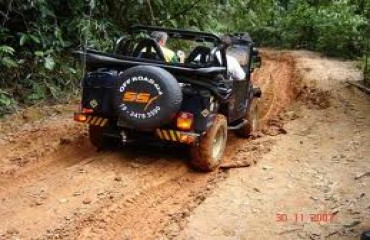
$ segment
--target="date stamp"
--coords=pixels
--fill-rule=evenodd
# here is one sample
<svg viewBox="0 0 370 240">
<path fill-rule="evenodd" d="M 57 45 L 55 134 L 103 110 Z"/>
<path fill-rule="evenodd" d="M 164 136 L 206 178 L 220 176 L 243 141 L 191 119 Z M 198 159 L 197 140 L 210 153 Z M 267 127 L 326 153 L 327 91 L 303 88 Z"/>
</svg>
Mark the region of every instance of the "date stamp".
<svg viewBox="0 0 370 240">
<path fill-rule="evenodd" d="M 314 213 L 310 214 L 298 213 L 289 214 L 285 213 L 277 213 L 276 216 L 276 222 L 291 222 L 298 223 L 307 222 L 326 223 L 330 223 L 334 221 L 335 219 L 335 214 L 329 213 Z"/>
</svg>

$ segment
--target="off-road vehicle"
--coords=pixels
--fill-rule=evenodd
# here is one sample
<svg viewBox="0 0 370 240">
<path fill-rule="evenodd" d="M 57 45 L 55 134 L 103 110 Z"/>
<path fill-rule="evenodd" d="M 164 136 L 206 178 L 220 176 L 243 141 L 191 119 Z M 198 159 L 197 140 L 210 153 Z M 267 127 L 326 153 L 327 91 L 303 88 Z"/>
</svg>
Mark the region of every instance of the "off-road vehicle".
<svg viewBox="0 0 370 240">
<path fill-rule="evenodd" d="M 148 143 L 153 140 L 161 141 L 165 144 L 185 144 L 189 146 L 192 167 L 202 171 L 212 171 L 220 165 L 226 144 L 229 130 L 234 130 L 238 136 L 247 137 L 253 132 L 256 126 L 254 99 L 260 96 L 260 90 L 253 87 L 250 78 L 255 67 L 260 64 L 259 54 L 248 34 L 230 34 L 233 43 L 229 54 L 236 53 L 246 74 L 245 80 L 233 80 L 227 69 L 226 50 L 219 36 L 205 32 L 144 26 L 134 26 L 116 42 L 113 53 L 106 53 L 90 49 L 80 50 L 75 52 L 86 64 L 86 73 L 82 81 L 82 99 L 80 111 L 74 114 L 74 120 L 89 124 L 89 132 L 91 143 L 100 149 L 117 138 L 123 144 L 138 140 Z M 163 31 L 169 35 L 168 48 L 183 50 L 187 56 L 184 63 L 166 63 L 160 45 L 149 35 L 154 31 Z"/>
</svg>

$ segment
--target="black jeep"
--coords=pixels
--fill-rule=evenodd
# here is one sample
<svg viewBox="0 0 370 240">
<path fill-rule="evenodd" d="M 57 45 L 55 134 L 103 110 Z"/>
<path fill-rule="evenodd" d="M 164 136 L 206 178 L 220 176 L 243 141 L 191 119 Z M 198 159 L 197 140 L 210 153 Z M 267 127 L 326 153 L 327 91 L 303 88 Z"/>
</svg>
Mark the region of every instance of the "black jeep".
<svg viewBox="0 0 370 240">
<path fill-rule="evenodd" d="M 252 100 L 261 95 L 259 88 L 254 88 L 250 80 L 253 69 L 260 64 L 260 57 L 248 34 L 235 34 L 231 36 L 233 44 L 231 48 L 226 50 L 218 36 L 205 32 L 142 26 L 135 26 L 116 42 L 113 53 L 105 53 L 89 49 L 74 52 L 86 62 L 87 72 L 82 81 L 82 101 L 80 111 L 73 116 L 76 121 L 88 124 L 91 142 L 98 148 L 102 148 L 116 139 L 123 143 L 140 140 L 146 143 L 154 140 L 166 143 L 184 144 L 189 145 L 192 166 L 201 171 L 212 171 L 220 165 L 227 139 L 228 130 L 234 130 L 238 136 L 249 137 L 256 127 L 255 105 Z M 152 31 L 162 31 L 168 34 L 170 48 L 175 49 L 181 47 L 188 57 L 181 63 L 166 63 L 161 48 L 155 40 L 149 37 Z M 236 52 L 247 77 L 243 80 L 233 80 L 228 73 L 226 51 L 231 54 Z"/>
</svg>

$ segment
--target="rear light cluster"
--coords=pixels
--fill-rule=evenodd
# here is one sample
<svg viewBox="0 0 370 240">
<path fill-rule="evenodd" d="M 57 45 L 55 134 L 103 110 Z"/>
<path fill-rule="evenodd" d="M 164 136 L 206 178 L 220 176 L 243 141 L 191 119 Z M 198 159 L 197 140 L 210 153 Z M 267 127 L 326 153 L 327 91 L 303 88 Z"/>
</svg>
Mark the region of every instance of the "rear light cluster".
<svg viewBox="0 0 370 240">
<path fill-rule="evenodd" d="M 196 139 L 196 137 L 191 135 L 181 135 L 180 140 L 181 143 L 185 143 L 189 144 L 193 143 Z"/>
<path fill-rule="evenodd" d="M 80 122 L 86 122 L 87 120 L 87 116 L 84 114 L 79 113 L 75 113 L 74 118 L 75 121 Z"/>
<path fill-rule="evenodd" d="M 89 114 L 91 114 L 95 111 L 92 109 L 86 108 L 82 108 L 82 113 Z"/>
<path fill-rule="evenodd" d="M 176 124 L 177 128 L 184 131 L 188 131 L 192 129 L 193 125 L 193 122 L 194 118 L 193 114 L 186 112 L 180 112 L 177 116 L 176 120 Z"/>
<path fill-rule="evenodd" d="M 91 114 L 95 111 L 93 109 L 85 108 L 81 108 L 81 111 L 79 113 L 75 113 L 74 116 L 74 120 L 78 122 L 86 122 L 88 119 L 88 115 L 85 114 Z"/>
</svg>

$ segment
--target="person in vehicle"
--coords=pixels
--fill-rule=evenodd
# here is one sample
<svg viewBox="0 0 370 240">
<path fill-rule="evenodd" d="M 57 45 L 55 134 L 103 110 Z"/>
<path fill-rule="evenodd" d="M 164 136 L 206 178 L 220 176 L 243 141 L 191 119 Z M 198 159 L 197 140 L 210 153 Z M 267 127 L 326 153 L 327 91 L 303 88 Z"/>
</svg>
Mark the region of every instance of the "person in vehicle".
<svg viewBox="0 0 370 240">
<path fill-rule="evenodd" d="M 175 53 L 171 50 L 165 47 L 167 42 L 168 36 L 169 35 L 165 32 L 157 31 L 153 31 L 150 36 L 156 40 L 160 47 L 162 51 L 165 58 L 165 61 L 171 63 L 178 63 L 178 59 Z"/>
<path fill-rule="evenodd" d="M 246 76 L 246 74 L 245 72 L 236 58 L 228 54 L 226 54 L 227 66 L 228 73 L 230 74 L 233 80 L 244 80 Z M 227 36 L 222 36 L 221 39 L 224 46 L 225 50 L 232 45 L 232 41 L 231 37 Z M 221 57 L 220 52 L 218 52 L 217 55 L 220 61 Z"/>
</svg>

